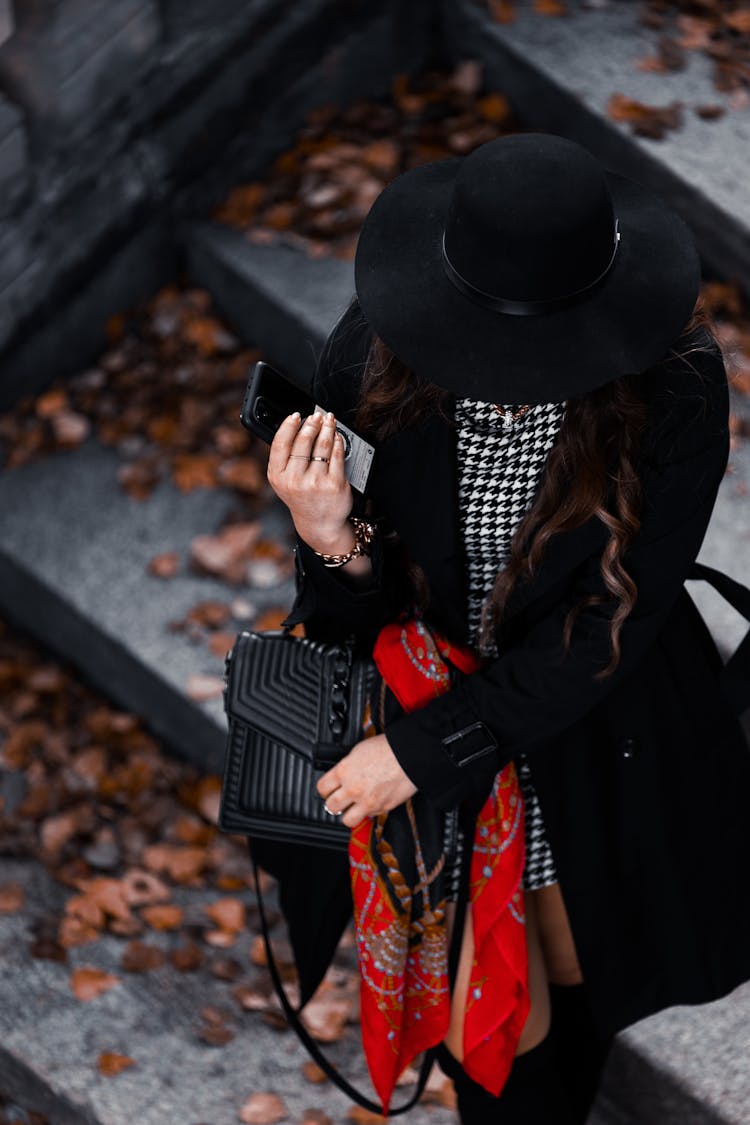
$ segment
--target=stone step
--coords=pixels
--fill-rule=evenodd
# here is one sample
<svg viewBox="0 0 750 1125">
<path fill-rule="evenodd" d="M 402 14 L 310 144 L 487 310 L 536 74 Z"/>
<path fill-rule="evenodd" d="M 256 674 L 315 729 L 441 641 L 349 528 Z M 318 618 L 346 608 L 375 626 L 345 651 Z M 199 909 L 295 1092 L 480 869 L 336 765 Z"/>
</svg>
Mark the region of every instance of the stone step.
<svg viewBox="0 0 750 1125">
<path fill-rule="evenodd" d="M 183 223 L 179 229 L 187 272 L 193 282 L 208 290 L 216 307 L 226 316 L 239 336 L 261 348 L 271 362 L 301 385 L 308 386 L 319 353 L 328 331 L 354 294 L 353 262 L 332 257 L 313 259 L 296 248 L 280 243 L 269 245 L 252 243 L 239 231 L 218 222 L 195 221 Z"/>
<path fill-rule="evenodd" d="M 190 571 L 187 565 L 191 541 L 198 534 L 214 534 L 237 498 L 228 488 L 198 489 L 184 494 L 169 480 L 162 481 L 147 500 L 136 500 L 124 493 L 116 482 L 120 456 L 93 437 L 76 449 L 59 452 L 0 473 L 0 505 L 3 511 L 3 540 L 0 550 L 0 613 L 72 663 L 112 700 L 142 717 L 175 752 L 214 773 L 221 769 L 226 726 L 220 696 L 196 703 L 185 690 L 189 675 L 222 675 L 222 662 L 204 646 L 195 646 L 184 632 L 171 632 L 167 624 L 182 619 L 198 601 L 244 599 L 259 609 L 291 604 L 291 579 L 269 586 L 235 585 Z M 283 540 L 290 532 L 286 509 L 277 501 L 260 517 L 264 536 Z M 150 558 L 167 550 L 180 553 L 180 571 L 168 580 L 147 573 Z"/>
<path fill-rule="evenodd" d="M 236 985 L 251 985 L 258 972 L 248 960 L 254 932 L 247 926 L 230 948 L 206 951 L 206 962 L 195 972 L 178 972 L 169 961 L 146 972 L 124 972 L 121 962 L 125 940 L 107 932 L 92 943 L 70 949 L 68 964 L 34 958 L 30 952 L 32 923 L 62 910 L 69 893 L 36 861 L 3 861 L 3 880 L 19 882 L 26 895 L 22 913 L 0 916 L 0 1094 L 49 1117 L 51 1125 L 222 1125 L 237 1125 L 240 1108 L 253 1093 L 276 1093 L 285 1101 L 290 1121 L 301 1121 L 308 1106 L 326 1112 L 331 1120 L 344 1122 L 353 1103 L 330 1082 L 312 1086 L 300 1072 L 309 1056 L 292 1030 L 270 1027 L 257 1011 L 243 1011 L 231 992 Z M 365 1095 L 373 1097 L 357 1025 L 351 1025 L 339 1041 L 322 1047 L 330 1059 Z M 90 1001 L 76 999 L 70 984 L 71 972 L 84 965 L 118 976 L 119 983 Z M 207 1006 L 225 1013 L 234 1038 L 220 1047 L 204 1043 L 198 1034 Z M 202 907 L 217 896 L 200 889 L 175 887 L 171 899 L 184 910 L 185 918 L 205 923 Z M 455 1115 L 444 1107 L 421 1104 L 408 1113 L 415 1125 L 449 1125 Z M 134 1064 L 112 1078 L 101 1075 L 96 1062 L 103 1051 L 131 1057 Z M 237 961 L 244 971 L 234 980 L 219 979 L 211 970 L 212 953 Z M 176 934 L 149 932 L 145 940 L 166 952 L 185 943 Z M 405 1102 L 409 1087 L 396 1092 L 395 1105 Z M 242 892 L 247 908 L 253 908 L 254 894 Z"/>
<path fill-rule="evenodd" d="M 728 97 L 715 89 L 711 77 L 713 61 L 700 51 L 687 51 L 685 69 L 664 74 L 636 69 L 638 61 L 657 54 L 657 34 L 639 22 L 642 5 L 618 0 L 598 0 L 588 3 L 569 1 L 567 17 L 553 18 L 540 15 L 532 4 L 515 3 L 515 20 L 501 24 L 489 17 L 487 0 L 453 0 L 442 5 L 444 47 L 451 61 L 472 58 L 483 61 L 488 86 L 504 91 L 527 128 L 559 133 L 590 148 L 605 165 L 660 192 L 686 220 L 695 234 L 705 266 L 721 279 L 736 277 L 750 295 L 750 195 L 746 187 L 750 132 L 747 107 L 732 109 Z M 606 114 L 606 104 L 614 92 L 660 107 L 679 101 L 683 104 L 683 127 L 667 131 L 661 140 L 632 135 L 629 124 L 615 121 Z M 723 104 L 727 112 L 712 121 L 698 117 L 695 106 Z"/>
</svg>

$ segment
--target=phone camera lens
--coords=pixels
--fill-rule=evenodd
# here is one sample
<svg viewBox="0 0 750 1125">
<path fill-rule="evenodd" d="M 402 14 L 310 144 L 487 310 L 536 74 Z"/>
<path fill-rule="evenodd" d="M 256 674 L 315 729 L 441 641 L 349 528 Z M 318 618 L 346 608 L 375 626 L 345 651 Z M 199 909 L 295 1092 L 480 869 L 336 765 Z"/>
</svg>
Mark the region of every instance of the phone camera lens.
<svg viewBox="0 0 750 1125">
<path fill-rule="evenodd" d="M 351 452 L 351 441 L 348 434 L 344 433 L 341 429 L 337 427 L 337 431 L 342 437 L 344 442 L 344 446 L 345 458 L 348 458 Z"/>
</svg>

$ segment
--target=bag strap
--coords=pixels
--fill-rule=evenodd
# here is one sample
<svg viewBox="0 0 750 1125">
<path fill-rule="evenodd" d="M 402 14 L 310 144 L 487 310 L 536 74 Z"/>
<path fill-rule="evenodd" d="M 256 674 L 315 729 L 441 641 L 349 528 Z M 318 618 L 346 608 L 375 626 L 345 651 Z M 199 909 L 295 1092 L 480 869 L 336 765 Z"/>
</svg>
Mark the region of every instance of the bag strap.
<svg viewBox="0 0 750 1125">
<path fill-rule="evenodd" d="M 370 1113 L 383 1115 L 383 1108 L 378 1101 L 374 1101 L 360 1093 L 326 1057 L 299 1018 L 299 1012 L 293 1008 L 281 981 L 281 975 L 271 947 L 271 937 L 263 903 L 260 874 L 251 846 L 251 856 L 255 881 L 255 891 L 260 918 L 266 957 L 274 988 L 283 1009 L 283 1013 L 316 1063 L 344 1093 L 364 1109 L 369 1109 Z M 425 1052 L 414 1093 L 405 1104 L 389 1111 L 388 1117 L 394 1117 L 398 1114 L 405 1114 L 422 1096 L 437 1053 L 436 1046 Z"/>
<path fill-rule="evenodd" d="M 750 705 L 750 628 L 744 638 L 724 666 L 721 676 L 724 692 L 737 715 L 740 716 Z M 750 623 L 750 589 L 721 571 L 696 561 L 687 575 L 688 579 L 701 579 L 706 581 L 716 589 L 734 609 Z"/>
</svg>

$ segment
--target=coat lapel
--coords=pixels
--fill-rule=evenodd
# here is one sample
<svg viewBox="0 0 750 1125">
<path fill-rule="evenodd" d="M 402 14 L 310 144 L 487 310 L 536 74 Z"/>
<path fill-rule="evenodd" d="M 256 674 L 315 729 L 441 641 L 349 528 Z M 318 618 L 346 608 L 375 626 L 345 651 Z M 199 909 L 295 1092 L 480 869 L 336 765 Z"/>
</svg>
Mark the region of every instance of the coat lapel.
<svg viewBox="0 0 750 1125">
<path fill-rule="evenodd" d="M 459 516 L 456 453 L 456 433 L 453 427 L 434 414 L 416 425 L 402 430 L 379 445 L 376 457 L 377 472 L 373 490 L 377 505 L 400 536 L 409 554 L 425 571 L 443 613 L 453 624 L 453 635 L 464 638 L 466 631 L 466 611 L 468 594 Z"/>
</svg>

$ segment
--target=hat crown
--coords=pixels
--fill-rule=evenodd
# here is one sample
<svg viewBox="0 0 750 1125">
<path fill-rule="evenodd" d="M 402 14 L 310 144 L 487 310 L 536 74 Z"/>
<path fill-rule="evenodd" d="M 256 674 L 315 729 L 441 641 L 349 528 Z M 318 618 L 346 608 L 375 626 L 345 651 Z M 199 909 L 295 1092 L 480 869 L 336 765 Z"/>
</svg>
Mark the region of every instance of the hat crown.
<svg viewBox="0 0 750 1125">
<path fill-rule="evenodd" d="M 615 219 L 612 201 L 602 166 L 591 153 L 577 143 L 550 134 L 521 132 L 484 143 L 464 158 L 454 184 L 447 209 L 444 233 L 445 252 L 452 266 L 468 284 L 487 294 L 511 300 L 541 301 L 574 292 L 590 284 L 607 266 L 613 254 Z"/>
</svg>

